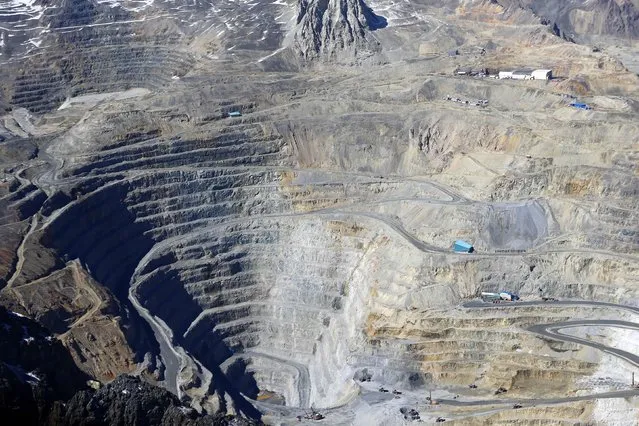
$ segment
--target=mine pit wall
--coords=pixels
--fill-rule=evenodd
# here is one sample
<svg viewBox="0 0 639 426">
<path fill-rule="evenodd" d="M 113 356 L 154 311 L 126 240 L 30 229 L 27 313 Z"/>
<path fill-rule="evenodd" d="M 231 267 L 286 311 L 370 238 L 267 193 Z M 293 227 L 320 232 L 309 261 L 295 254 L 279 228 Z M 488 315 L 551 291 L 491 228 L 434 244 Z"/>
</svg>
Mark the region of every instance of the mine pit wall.
<svg viewBox="0 0 639 426">
<path fill-rule="evenodd" d="M 363 226 L 369 239 L 359 260 L 353 267 L 348 283 L 348 290 L 343 300 L 343 311 L 334 317 L 318 345 L 316 354 L 309 364 L 311 382 L 311 402 L 317 406 L 329 406 L 343 404 L 356 393 L 357 387 L 353 378 L 362 374 L 364 369 L 379 383 L 403 389 L 418 387 L 430 380 L 430 374 L 425 370 L 420 359 L 412 356 L 405 345 L 391 345 L 394 340 L 407 338 L 402 336 L 404 320 L 409 319 L 413 322 L 421 316 L 410 317 L 425 309 L 451 307 L 461 298 L 471 297 L 478 291 L 472 280 L 473 271 L 461 262 L 455 267 L 460 270 L 458 286 L 449 282 L 439 283 L 428 280 L 428 271 L 435 269 L 436 264 L 448 264 L 450 260 L 444 256 L 423 254 L 400 239 L 391 238 L 372 221 L 357 224 Z M 389 334 L 377 334 L 374 327 L 383 323 L 393 331 Z M 413 312 L 406 318 L 397 312 L 408 312 Z M 423 297 L 415 296 L 423 287 Z"/>
<path fill-rule="evenodd" d="M 546 322 L 548 318 L 527 316 L 514 324 L 505 323 L 503 318 L 460 321 L 448 318 L 447 310 L 457 305 L 462 300 L 474 298 L 482 290 L 509 289 L 536 297 L 541 286 L 545 294 L 561 298 L 573 298 L 636 305 L 637 291 L 632 278 L 637 267 L 637 262 L 613 261 L 597 255 L 585 255 L 583 262 L 570 260 L 578 255 L 565 253 L 537 256 L 513 256 L 482 258 L 477 256 L 439 255 L 422 255 L 421 265 L 415 261 L 397 261 L 393 267 L 406 271 L 401 280 L 393 279 L 393 273 L 383 269 L 375 272 L 374 265 L 385 264 L 379 260 L 370 262 L 370 282 L 378 284 L 369 289 L 365 329 L 367 342 L 350 355 L 349 364 L 361 371 L 364 367 L 376 382 L 389 386 L 410 387 L 428 382 L 454 384 L 466 384 L 474 381 L 483 372 L 486 383 L 501 384 L 536 378 L 543 380 L 543 369 L 535 355 L 518 354 L 514 359 L 510 354 L 516 344 L 536 349 L 537 339 L 529 338 L 512 328 Z M 563 377 L 569 382 L 592 371 L 594 364 L 574 362 Z M 548 377 L 562 375 L 562 361 L 553 359 Z M 502 363 L 514 363 L 512 376 L 503 372 L 491 359 L 500 359 Z M 395 252 L 394 259 L 410 259 L 411 253 L 396 248 L 385 252 Z M 480 321 L 486 330 L 478 330 L 469 322 Z M 579 284 L 596 281 L 596 285 Z M 614 283 L 623 283 L 621 288 Z M 411 270 L 419 272 L 412 275 Z"/>
<path fill-rule="evenodd" d="M 357 393 L 357 387 L 352 379 L 355 371 L 348 361 L 351 353 L 365 343 L 362 331 L 365 319 L 367 300 L 370 289 L 368 273 L 371 252 L 377 249 L 377 238 L 375 228 L 369 223 L 363 224 L 347 220 L 343 222 L 339 221 L 327 223 L 329 229 L 325 231 L 337 236 L 339 244 L 352 245 L 360 249 L 354 258 L 349 262 L 346 277 L 339 277 L 339 282 L 343 282 L 341 309 L 330 318 L 330 322 L 321 334 L 314 348 L 314 355 L 309 362 L 310 386 L 310 404 L 317 407 L 328 407 L 344 404 Z"/>
<path fill-rule="evenodd" d="M 422 319 L 437 315 L 440 311 L 450 309 L 462 299 L 472 297 L 477 291 L 476 273 L 475 266 L 464 261 L 457 261 L 444 255 L 425 254 L 399 240 L 388 240 L 387 236 L 380 251 L 373 254 L 366 280 L 372 284 L 369 292 L 367 313 L 363 329 L 366 335 L 366 344 L 352 354 L 349 363 L 360 370 L 365 368 L 374 380 L 387 386 L 408 389 L 421 386 L 430 381 L 432 370 L 422 362 L 421 355 L 413 353 L 411 346 L 412 340 L 421 340 L 437 331 L 437 327 L 419 326 Z M 428 352 L 436 347 L 425 347 L 423 351 Z M 414 327 L 419 330 L 417 335 L 410 330 Z"/>
<path fill-rule="evenodd" d="M 93 193 L 81 201 L 74 204 L 67 208 L 48 225 L 43 236 L 43 241 L 48 245 L 59 250 L 61 254 L 70 259 L 79 258 L 97 280 L 111 289 L 120 300 L 126 299 L 129 279 L 139 261 L 153 245 L 153 241 L 144 235 L 147 228 L 135 221 L 135 217 L 128 211 L 122 201 L 128 189 L 125 185 L 111 185 Z"/>
<path fill-rule="evenodd" d="M 255 373 L 253 376 L 262 390 L 271 390 L 282 396 L 286 405 L 293 407 L 301 407 L 302 403 L 298 389 L 299 384 L 302 379 L 300 370 L 294 366 L 286 364 L 280 360 L 260 356 L 250 358 L 250 370 Z"/>
<path fill-rule="evenodd" d="M 151 274 L 144 280 L 133 283 L 136 289 L 135 295 L 144 307 L 150 311 L 152 315 L 161 317 L 164 322 L 171 328 L 175 335 L 180 335 L 185 332 L 188 327 L 201 311 L 201 309 L 189 294 L 185 290 L 182 284 L 174 271 L 163 271 Z"/>
<path fill-rule="evenodd" d="M 287 225 L 280 223 L 279 239 L 271 247 L 269 256 L 254 257 L 254 271 L 263 271 L 258 283 L 269 288 L 263 308 L 250 310 L 249 316 L 264 317 L 257 328 L 262 330 L 253 346 L 246 349 L 249 366 L 260 388 L 282 395 L 289 406 L 325 406 L 334 404 L 344 384 L 334 378 L 339 366 L 345 365 L 342 346 L 347 343 L 349 327 L 355 330 L 357 326 L 350 313 L 353 297 L 357 297 L 357 292 L 347 289 L 355 266 L 360 262 L 363 247 L 369 242 L 368 231 L 362 230 L 363 235 L 341 236 L 341 221 L 314 217 L 306 217 L 290 221 Z M 243 341 L 247 338 L 238 335 Z M 352 227 L 351 223 L 344 228 Z"/>
<path fill-rule="evenodd" d="M 42 45 L 37 54 L 28 56 L 20 60 L 20 65 L 8 71 L 7 80 L 13 80 L 14 91 L 11 95 L 12 104 L 27 108 L 32 112 L 41 113 L 51 111 L 64 102 L 65 98 L 90 93 L 100 93 L 116 91 L 133 87 L 163 88 L 171 82 L 174 75 L 184 75 L 194 62 L 189 54 L 180 48 L 179 42 L 183 35 L 177 29 L 167 29 L 160 37 L 150 36 L 146 26 L 153 25 L 142 20 L 135 22 L 136 15 L 119 7 L 98 4 L 81 0 L 63 1 L 58 7 L 46 7 L 36 23 L 42 28 L 48 29 L 39 36 Z"/>
<path fill-rule="evenodd" d="M 561 253 L 483 258 L 472 256 L 423 254 L 373 219 L 325 216 L 275 220 L 215 229 L 210 233 L 197 234 L 189 243 L 171 245 L 168 251 L 156 253 L 146 266 L 138 293 L 144 305 L 170 325 L 179 342 L 206 365 L 219 365 L 231 356 L 245 351 L 258 388 L 275 392 L 285 397 L 287 405 L 324 407 L 342 404 L 354 391 L 353 374 L 366 367 L 377 381 L 400 388 L 429 380 L 458 381 L 460 377 L 473 378 L 475 366 L 459 372 L 436 370 L 411 355 L 405 346 L 388 346 L 391 339 L 408 338 L 401 325 L 420 318 L 420 310 L 450 307 L 482 290 L 507 289 L 535 294 L 540 286 L 550 295 L 627 303 L 637 299 L 632 280 L 638 270 L 636 261 L 616 260 L 597 255 Z M 162 214 L 154 218 L 135 217 L 123 201 L 144 203 L 146 198 L 125 184 L 115 184 L 97 191 L 65 210 L 46 230 L 46 239 L 70 258 L 80 258 L 96 278 L 121 295 L 128 287 L 133 270 L 154 243 L 146 233 L 152 226 L 179 225 Z M 182 342 L 178 340 L 203 308 L 224 308 L 199 324 Z M 230 292 L 216 294 L 222 287 L 231 290 L 246 287 L 247 295 Z M 369 332 L 371 317 L 385 333 Z M 218 265 L 207 258 L 207 252 L 225 261 Z M 204 269 L 180 262 L 212 263 Z M 226 322 L 245 320 L 244 324 L 226 328 Z M 178 230 L 168 230 L 156 237 L 177 235 Z M 164 209 L 159 203 L 151 213 L 158 213 Z M 393 313 L 407 311 L 406 318 Z M 491 334 L 474 338 L 492 339 Z M 254 304 L 233 306 L 247 301 Z M 215 208 L 206 214 L 217 215 Z"/>
<path fill-rule="evenodd" d="M 145 234 L 146 228 L 141 224 L 136 222 L 134 217 L 122 202 L 129 188 L 125 183 L 106 186 L 55 212 L 55 217 L 43 230 L 41 240 L 44 245 L 54 249 L 63 260 L 79 259 L 81 263 L 96 281 L 109 288 L 127 311 L 122 330 L 128 345 L 134 353 L 136 362 L 142 362 L 146 353 L 159 354 L 159 349 L 147 324 L 130 304 L 127 297 L 130 277 L 138 262 L 154 243 Z"/>
<path fill-rule="evenodd" d="M 495 290 L 509 288 L 518 291 L 529 288 L 528 292 L 534 295 L 544 273 L 556 275 L 556 285 L 548 291 L 564 294 L 573 286 L 560 283 L 564 272 L 539 268 L 533 272 L 529 266 L 535 263 L 531 257 L 480 258 L 443 255 L 430 255 L 416 252 L 414 248 L 403 246 L 403 242 L 390 241 L 383 237 L 374 239 L 370 233 L 376 226 L 370 224 L 364 232 L 369 239 L 359 260 L 347 262 L 353 269 L 347 282 L 348 288 L 341 300 L 342 310 L 331 315 L 329 326 L 319 334 L 308 363 L 310 382 L 310 404 L 320 408 L 344 403 L 355 388 L 352 379 L 357 371 L 366 368 L 376 381 L 400 388 L 418 386 L 432 379 L 452 383 L 473 379 L 481 364 L 487 362 L 485 357 L 476 358 L 476 367 L 469 363 L 464 371 L 446 371 L 460 361 L 475 359 L 462 353 L 447 366 L 436 368 L 413 356 L 405 345 L 389 346 L 393 339 L 412 338 L 409 334 L 402 337 L 404 321 L 418 321 L 420 309 L 438 310 L 455 305 L 461 300 L 475 297 L 483 289 Z M 295 383 L 300 386 L 299 374 L 294 371 L 278 376 L 258 373 L 255 378 L 268 389 L 287 395 L 287 403 L 293 405 L 298 401 L 293 390 L 283 390 L 284 386 Z M 368 318 L 377 318 L 393 330 L 390 334 L 364 336 L 361 331 L 369 329 Z M 497 335 L 489 333 L 484 336 L 475 333 L 473 339 L 496 342 Z M 523 369 L 518 377 L 538 377 L 540 373 Z M 517 340 L 514 333 L 501 350 L 509 349 Z M 381 270 L 375 265 L 394 263 L 393 271 Z M 389 259 L 386 253 L 400 251 L 403 255 Z M 305 235 L 313 235 L 316 242 L 322 239 L 307 228 Z M 291 359 L 304 363 L 304 356 L 291 355 Z M 399 245 L 393 249 L 376 249 L 387 244 Z M 407 312 L 406 316 L 389 314 L 396 311 Z M 497 377 L 498 370 L 487 375 Z M 582 276 L 586 281 L 594 277 Z M 606 294 L 606 301 L 614 295 Z M 426 324 L 423 333 L 430 329 Z"/>
<path fill-rule="evenodd" d="M 511 262 L 514 266 L 516 258 L 519 265 L 518 272 L 514 270 L 508 274 L 508 282 L 514 283 L 514 290 L 524 294 L 537 295 L 540 287 L 544 295 L 560 298 L 588 300 L 610 302 L 628 305 L 637 305 L 639 294 L 636 284 L 636 277 L 639 272 L 639 262 L 631 258 L 615 258 L 615 252 L 600 254 L 595 251 L 584 250 L 573 252 L 568 248 L 566 252 L 552 252 L 544 254 L 532 254 L 514 258 Z M 501 263 L 496 258 L 485 267 L 496 268 Z M 490 291 L 498 287 L 490 286 Z M 491 263 L 496 266 L 487 266 Z"/>
<path fill-rule="evenodd" d="M 223 333 L 214 329 L 231 321 L 277 316 L 274 307 L 258 305 L 266 296 L 263 287 L 257 287 L 252 272 L 252 256 L 265 256 L 261 248 L 276 241 L 274 224 L 266 220 L 245 220 L 246 216 L 289 212 L 291 203 L 278 197 L 274 173 L 267 171 L 250 171 L 239 166 L 238 170 L 158 171 L 130 179 L 127 184 L 116 184 L 98 190 L 99 184 L 85 188 L 91 194 L 60 214 L 47 231 L 47 241 L 69 257 L 79 257 L 101 282 L 117 290 L 121 300 L 125 300 L 130 280 L 136 267 L 141 266 L 134 277 L 135 294 L 142 304 L 171 327 L 175 340 L 197 356 L 207 366 L 216 367 L 232 354 L 231 348 L 239 351 L 259 344 L 259 334 L 249 327 L 236 326 Z M 136 157 L 147 153 L 134 149 L 132 156 L 126 152 L 96 156 L 90 165 L 70 171 L 69 176 L 106 173 L 138 166 L 144 168 L 171 165 L 183 165 L 188 159 L 179 145 L 164 158 L 161 150 L 152 160 Z M 278 142 L 272 138 L 256 144 L 266 148 L 251 148 L 252 143 L 234 144 L 225 150 L 212 148 L 209 155 L 197 156 L 201 161 L 231 165 L 241 161 L 235 157 L 240 148 L 262 161 L 261 154 L 277 153 Z M 182 337 L 204 308 L 219 309 L 199 323 L 189 335 Z M 162 246 L 162 241 L 177 236 L 179 242 Z M 229 219 L 238 219 L 237 224 L 222 226 Z M 263 162 L 278 162 L 278 156 L 274 155 Z M 201 141 L 185 141 L 197 147 L 203 145 Z M 218 139 L 221 146 L 229 145 L 229 140 Z M 111 259 L 123 262 L 124 267 L 111 263 Z M 156 245 L 161 248 L 150 251 Z"/>
<path fill-rule="evenodd" d="M 445 382 L 471 378 L 484 360 L 480 359 L 460 372 L 456 360 L 435 368 L 403 344 L 392 344 L 393 340 L 409 339 L 437 329 L 410 330 L 403 328 L 438 310 L 449 308 L 486 290 L 507 290 L 536 294 L 539 286 L 550 295 L 621 301 L 628 295 L 611 284 L 620 282 L 632 289 L 638 262 L 610 260 L 598 255 L 559 253 L 485 257 L 422 253 L 382 222 L 364 217 L 317 215 L 265 219 L 262 215 L 299 213 L 326 194 L 338 200 L 330 186 L 314 188 L 312 195 L 296 188 L 281 192 L 274 172 L 241 169 L 236 170 L 167 171 L 158 169 L 124 183 L 115 183 L 91 193 L 58 216 L 47 229 L 46 240 L 70 258 L 80 258 L 96 278 L 125 300 L 133 270 L 155 244 L 172 237 L 186 238 L 153 253 L 140 270 L 138 294 L 141 303 L 170 326 L 177 342 L 208 367 L 224 366 L 238 358 L 244 359 L 256 382 L 250 383 L 240 367 L 234 367 L 245 394 L 254 397 L 257 388 L 280 394 L 290 406 L 328 407 L 343 403 L 356 391 L 352 377 L 366 367 L 376 381 L 399 388 L 420 385 L 434 377 Z M 77 174 L 97 174 L 139 167 L 144 169 L 188 164 L 188 158 L 179 147 L 175 155 L 162 150 L 151 160 L 119 153 L 96 158 L 92 166 L 76 169 Z M 545 205 L 529 204 L 494 210 L 495 221 L 511 224 L 516 217 L 525 216 L 535 229 L 511 228 L 513 236 L 533 243 L 546 237 L 553 226 L 542 226 Z M 240 162 L 234 149 L 197 157 L 205 164 L 235 165 Z M 279 141 L 266 139 L 260 149 L 250 149 L 250 154 L 261 158 L 279 150 Z M 377 164 L 375 170 L 398 170 L 402 154 L 395 153 L 393 161 Z M 297 134 L 297 150 L 312 149 L 312 136 L 305 140 Z M 483 237 L 491 243 L 509 247 L 510 241 L 495 241 L 490 232 Z M 212 311 L 193 328 L 192 323 L 205 308 Z M 363 141 L 358 145 L 364 152 L 378 149 Z M 281 164 L 278 156 L 270 156 L 263 164 Z M 366 156 L 353 155 L 347 169 Z M 492 334 L 477 334 L 475 339 L 496 339 Z M 87 193 L 100 185 L 97 180 L 88 185 Z M 314 151 L 303 161 L 317 162 Z M 466 360 L 473 347 L 459 356 Z M 392 208 L 383 215 L 394 215 Z"/>
</svg>

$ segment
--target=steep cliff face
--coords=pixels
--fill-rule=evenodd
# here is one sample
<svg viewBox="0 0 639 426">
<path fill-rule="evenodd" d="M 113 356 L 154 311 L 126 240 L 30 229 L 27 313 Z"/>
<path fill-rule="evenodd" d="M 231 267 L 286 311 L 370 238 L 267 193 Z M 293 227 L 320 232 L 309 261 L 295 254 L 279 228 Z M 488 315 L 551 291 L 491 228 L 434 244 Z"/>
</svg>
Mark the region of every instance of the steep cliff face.
<svg viewBox="0 0 639 426">
<path fill-rule="evenodd" d="M 373 55 L 380 51 L 379 44 L 371 34 L 375 29 L 385 26 L 385 20 L 374 13 L 362 0 L 300 0 L 298 7 L 297 27 L 295 33 L 295 48 L 305 60 L 322 59 L 343 62 L 360 60 Z"/>
<path fill-rule="evenodd" d="M 593 36 L 609 36 L 635 39 L 639 37 L 639 10 L 636 4 L 629 0 L 600 0 L 588 1 L 584 0 L 551 2 L 543 0 L 517 0 L 520 5 L 529 8 L 536 14 L 543 18 L 552 21 L 561 33 L 577 38 L 587 38 Z M 511 0 L 504 1 L 499 1 L 509 5 Z"/>
</svg>

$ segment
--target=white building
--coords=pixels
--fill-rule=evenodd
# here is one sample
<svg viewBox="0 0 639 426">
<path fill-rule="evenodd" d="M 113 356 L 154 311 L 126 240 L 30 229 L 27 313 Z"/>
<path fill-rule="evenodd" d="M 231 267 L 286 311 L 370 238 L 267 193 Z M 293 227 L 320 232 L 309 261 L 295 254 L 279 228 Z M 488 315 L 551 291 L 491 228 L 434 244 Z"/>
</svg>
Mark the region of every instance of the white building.
<svg viewBox="0 0 639 426">
<path fill-rule="evenodd" d="M 531 75 L 532 79 L 539 80 L 548 80 L 552 79 L 552 70 L 548 69 L 537 69 L 539 70 L 534 70 Z"/>
<path fill-rule="evenodd" d="M 516 70 L 512 72 L 512 79 L 523 80 L 528 80 L 532 78 L 532 74 L 534 72 L 531 70 Z"/>
<path fill-rule="evenodd" d="M 524 70 L 504 71 L 500 71 L 498 75 L 499 79 L 505 79 L 528 80 L 550 80 L 552 77 L 552 70 L 548 69 L 540 69 L 536 70 Z"/>
</svg>

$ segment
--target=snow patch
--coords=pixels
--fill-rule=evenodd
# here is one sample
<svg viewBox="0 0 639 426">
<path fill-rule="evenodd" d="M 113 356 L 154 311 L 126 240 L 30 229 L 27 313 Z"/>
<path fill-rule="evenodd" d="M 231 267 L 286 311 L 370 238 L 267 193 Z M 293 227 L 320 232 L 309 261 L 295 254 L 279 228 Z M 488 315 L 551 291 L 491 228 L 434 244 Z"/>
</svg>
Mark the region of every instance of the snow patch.
<svg viewBox="0 0 639 426">
<path fill-rule="evenodd" d="M 112 8 L 119 7 L 127 11 L 132 12 L 139 12 L 143 11 L 148 8 L 154 4 L 154 0 L 97 0 L 97 4 L 106 5 Z"/>
<path fill-rule="evenodd" d="M 36 4 L 36 0 L 11 0 L 7 2 L 0 2 L 0 10 L 1 10 L 10 14 L 18 14 L 28 12 L 35 12 L 43 10 L 42 6 Z"/>
<path fill-rule="evenodd" d="M 6 363 L 4 363 L 22 383 L 27 383 L 31 385 L 37 385 L 42 379 L 32 371 L 28 372 L 24 370 L 21 366 L 17 365 L 13 365 Z"/>
<path fill-rule="evenodd" d="M 270 54 L 259 59 L 258 60 L 257 62 L 260 63 L 269 58 L 274 56 L 279 53 L 285 49 L 285 47 L 281 47 Z"/>
<path fill-rule="evenodd" d="M 22 341 L 27 343 L 28 344 L 32 343 L 35 339 L 29 335 L 27 328 L 24 326 L 22 326 L 23 334 L 23 336 Z"/>
<path fill-rule="evenodd" d="M 40 382 L 42 380 L 33 372 L 27 372 L 26 375 L 31 378 L 33 378 L 36 382 Z"/>
<path fill-rule="evenodd" d="M 39 48 L 42 42 L 42 39 L 33 39 L 29 40 L 29 43 L 34 45 L 35 47 Z"/>
</svg>

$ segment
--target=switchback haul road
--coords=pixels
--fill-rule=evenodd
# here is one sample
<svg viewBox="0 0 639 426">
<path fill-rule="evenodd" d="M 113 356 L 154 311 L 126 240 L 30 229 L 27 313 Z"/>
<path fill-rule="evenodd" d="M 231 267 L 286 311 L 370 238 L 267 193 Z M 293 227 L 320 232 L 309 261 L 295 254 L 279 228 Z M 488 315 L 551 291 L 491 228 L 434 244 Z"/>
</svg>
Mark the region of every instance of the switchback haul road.
<svg viewBox="0 0 639 426">
<path fill-rule="evenodd" d="M 526 329 L 537 334 L 557 340 L 585 345 L 617 357 L 639 368 L 639 356 L 626 351 L 611 347 L 585 339 L 567 335 L 561 331 L 568 328 L 600 326 L 607 327 L 614 327 L 639 330 L 639 323 L 617 320 L 591 320 L 585 319 L 530 326 Z M 463 401 L 456 399 L 442 399 L 438 400 L 440 404 L 455 406 L 485 406 L 521 404 L 530 405 L 546 405 L 588 400 L 632 397 L 639 396 L 639 387 L 630 389 L 560 398 L 522 399 L 494 399 Z M 488 308 L 513 309 L 535 306 L 543 307 L 564 306 L 588 306 L 617 309 L 629 311 L 635 314 L 639 314 L 639 308 L 636 307 L 605 302 L 572 300 L 574 301 L 522 302 L 515 302 L 495 305 L 491 303 L 476 301 L 465 303 L 463 307 L 469 309 L 484 309 Z"/>
</svg>

